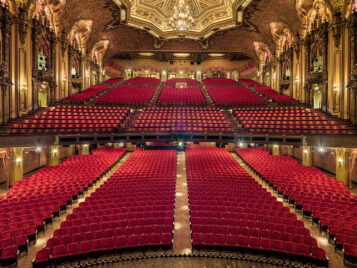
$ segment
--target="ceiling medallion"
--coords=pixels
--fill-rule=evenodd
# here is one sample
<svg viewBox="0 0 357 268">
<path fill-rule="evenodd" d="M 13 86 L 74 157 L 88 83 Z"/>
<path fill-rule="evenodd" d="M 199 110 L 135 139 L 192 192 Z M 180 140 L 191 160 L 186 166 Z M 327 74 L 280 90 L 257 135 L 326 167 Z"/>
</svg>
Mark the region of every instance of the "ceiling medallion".
<svg viewBox="0 0 357 268">
<path fill-rule="evenodd" d="M 179 1 L 178 5 L 175 5 L 174 8 L 173 14 L 169 21 L 169 23 L 173 29 L 177 30 L 181 32 L 185 31 L 189 31 L 192 27 L 194 23 L 194 20 L 190 12 L 190 8 L 189 7 L 185 2 L 185 0 L 179 0 Z"/>
</svg>

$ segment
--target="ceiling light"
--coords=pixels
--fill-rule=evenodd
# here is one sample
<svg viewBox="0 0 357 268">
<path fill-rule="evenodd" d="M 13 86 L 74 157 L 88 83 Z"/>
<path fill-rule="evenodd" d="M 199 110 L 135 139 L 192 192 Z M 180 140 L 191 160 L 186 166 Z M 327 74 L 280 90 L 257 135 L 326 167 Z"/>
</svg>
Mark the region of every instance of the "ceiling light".
<svg viewBox="0 0 357 268">
<path fill-rule="evenodd" d="M 185 0 L 179 0 L 178 5 L 175 5 L 174 8 L 173 14 L 169 20 L 169 23 L 172 28 L 181 32 L 190 30 L 194 24 L 194 20 L 190 12 L 189 7 L 185 2 Z"/>
<path fill-rule="evenodd" d="M 173 56 L 181 58 L 186 58 L 190 56 L 190 53 L 173 53 Z"/>
<path fill-rule="evenodd" d="M 321 153 L 325 152 L 325 149 L 323 147 L 319 147 L 318 151 L 319 149 L 319 153 L 320 151 Z"/>
<path fill-rule="evenodd" d="M 154 53 L 146 52 L 141 52 L 143 53 L 138 53 L 139 56 L 148 57 L 154 56 Z"/>
<path fill-rule="evenodd" d="M 227 54 L 219 53 L 212 53 L 208 54 L 208 56 L 213 57 L 222 57 L 226 55 Z"/>
</svg>

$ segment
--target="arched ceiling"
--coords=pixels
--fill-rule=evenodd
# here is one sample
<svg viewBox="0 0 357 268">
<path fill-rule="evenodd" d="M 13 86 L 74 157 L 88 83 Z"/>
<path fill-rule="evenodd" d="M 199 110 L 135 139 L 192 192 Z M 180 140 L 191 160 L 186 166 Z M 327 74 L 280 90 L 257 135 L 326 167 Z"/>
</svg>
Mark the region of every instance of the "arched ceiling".
<svg viewBox="0 0 357 268">
<path fill-rule="evenodd" d="M 92 31 L 86 45 L 87 51 L 91 51 L 95 44 L 101 40 L 108 40 L 108 47 L 105 55 L 104 61 L 119 52 L 143 52 L 147 51 L 154 52 L 166 51 L 211 52 L 240 53 L 247 55 L 258 61 L 253 42 L 264 42 L 272 52 L 276 51 L 276 44 L 271 33 L 270 22 L 280 22 L 287 26 L 293 35 L 302 31 L 302 24 L 296 10 L 295 0 L 254 0 L 244 7 L 243 17 L 241 23 L 233 23 L 231 29 L 215 29 L 213 34 L 206 38 L 202 37 L 197 40 L 192 40 L 181 37 L 175 39 L 167 38 L 163 36 L 157 37 L 149 27 L 138 21 L 136 27 L 128 25 L 132 11 L 130 7 L 132 3 L 149 10 L 149 5 L 156 5 L 160 0 L 122 0 L 122 4 L 118 4 L 118 0 L 67 0 L 66 5 L 61 15 L 61 30 L 68 32 L 78 20 L 93 20 Z M 202 4 L 216 5 L 218 9 L 230 4 L 236 10 L 240 10 L 240 6 L 245 0 L 236 1 L 214 0 L 187 0 L 193 5 L 199 5 L 195 11 L 196 16 L 203 19 L 211 13 Z M 174 0 L 162 0 L 163 4 L 151 12 L 169 12 L 168 4 Z M 128 17 L 125 24 L 120 19 L 122 7 L 129 7 L 126 11 Z"/>
</svg>

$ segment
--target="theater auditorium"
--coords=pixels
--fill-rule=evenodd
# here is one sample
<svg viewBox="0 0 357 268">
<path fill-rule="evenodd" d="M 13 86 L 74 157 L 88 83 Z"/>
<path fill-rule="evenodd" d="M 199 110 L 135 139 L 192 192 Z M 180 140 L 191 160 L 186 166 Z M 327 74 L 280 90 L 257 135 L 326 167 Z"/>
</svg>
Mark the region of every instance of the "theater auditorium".
<svg viewBox="0 0 357 268">
<path fill-rule="evenodd" d="M 40 268 L 45 267 L 119 267 L 226 268 L 325 267 L 332 268 L 357 267 L 357 0 L 0 0 L 0 267 Z"/>
</svg>

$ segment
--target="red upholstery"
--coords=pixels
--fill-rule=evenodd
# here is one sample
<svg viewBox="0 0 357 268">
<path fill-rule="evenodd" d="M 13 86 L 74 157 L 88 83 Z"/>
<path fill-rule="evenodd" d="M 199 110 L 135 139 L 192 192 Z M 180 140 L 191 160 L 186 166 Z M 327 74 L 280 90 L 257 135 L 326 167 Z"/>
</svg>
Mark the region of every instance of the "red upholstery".
<svg viewBox="0 0 357 268">
<path fill-rule="evenodd" d="M 123 78 L 119 77 L 114 77 L 116 78 L 111 78 L 104 81 L 103 84 L 116 84 L 123 80 Z"/>
<path fill-rule="evenodd" d="M 284 133 L 297 134 L 301 133 L 312 134 L 344 134 L 348 133 L 348 126 L 338 123 L 334 120 L 329 119 L 328 117 L 309 109 L 302 107 L 255 107 L 253 108 L 236 108 L 232 111 L 241 124 L 251 132 L 274 133 Z"/>
<path fill-rule="evenodd" d="M 258 91 L 264 95 L 278 102 L 279 103 L 299 103 L 299 101 L 286 95 L 282 94 L 280 94 L 274 90 L 269 87 L 265 86 L 260 86 L 256 85 L 255 87 L 254 85 L 254 89 Z"/>
<path fill-rule="evenodd" d="M 289 208 L 285 207 L 272 196 L 249 175 L 234 159 L 225 149 L 210 147 L 187 147 L 186 152 L 187 173 L 188 181 L 188 189 L 190 200 L 190 212 L 193 243 L 193 247 L 227 247 L 259 252 L 263 250 L 267 253 L 274 251 L 293 257 L 297 255 L 315 259 L 315 255 L 311 254 L 311 247 L 305 237 L 310 238 L 310 234 L 301 221 L 297 219 L 296 215 L 290 212 Z M 275 231 L 282 235 L 278 238 L 271 237 L 271 233 Z M 221 240 L 223 234 L 226 241 L 216 244 L 218 234 Z M 322 255 L 323 249 L 319 249 L 320 251 L 319 259 Z"/>
<path fill-rule="evenodd" d="M 207 78 L 202 81 L 205 86 L 219 86 L 217 85 L 224 86 L 229 86 L 236 85 L 237 87 L 238 83 L 235 80 L 231 79 L 223 78 Z"/>
<path fill-rule="evenodd" d="M 168 79 L 165 84 L 168 87 L 175 87 L 176 85 L 176 83 L 186 83 L 188 87 L 197 87 L 197 81 L 193 79 L 187 78 L 171 78 L 173 79 Z"/>
<path fill-rule="evenodd" d="M 249 86 L 250 85 L 255 85 L 259 84 L 258 82 L 254 81 L 255 80 L 241 78 L 241 79 L 238 80 L 244 84 Z"/>
<path fill-rule="evenodd" d="M 174 208 L 176 173 L 176 151 L 170 150 L 145 150 L 137 149 L 121 167 L 99 188 L 82 202 L 79 207 L 74 209 L 72 214 L 67 215 L 66 219 L 61 225 L 60 229 L 56 230 L 53 237 L 47 241 L 47 248 L 55 244 L 52 250 L 52 260 L 88 253 L 92 254 L 116 250 L 123 250 L 133 248 L 141 248 L 156 247 L 171 248 L 172 244 L 173 218 Z M 92 232 L 92 236 L 83 235 L 87 232 Z M 59 253 L 53 252 L 60 247 Z"/>
<path fill-rule="evenodd" d="M 173 88 L 165 87 L 162 91 L 159 98 L 157 103 L 161 105 L 166 104 L 171 105 L 175 104 L 176 105 L 201 105 L 205 104 L 205 101 L 201 91 L 199 88 Z"/>
<path fill-rule="evenodd" d="M 82 92 L 74 94 L 65 98 L 62 100 L 63 102 L 76 103 L 80 103 L 90 99 L 91 98 L 97 95 L 109 87 L 109 85 L 96 85 L 89 88 L 87 89 Z"/>
<path fill-rule="evenodd" d="M 129 108 L 125 107 L 104 107 L 82 106 L 56 106 L 55 108 L 51 108 L 43 112 L 22 118 L 20 123 L 11 124 L 11 133 L 67 133 L 90 132 L 110 132 L 121 124 L 129 114 Z"/>
<path fill-rule="evenodd" d="M 143 86 L 118 86 L 104 95 L 96 99 L 95 103 L 104 104 L 111 104 L 136 105 L 145 104 L 149 102 L 156 88 L 152 86 L 151 87 Z"/>
<path fill-rule="evenodd" d="M 225 118 L 223 113 L 217 108 L 180 107 L 178 108 L 151 107 L 149 108 L 144 108 L 132 125 L 132 129 L 138 131 L 149 131 L 172 132 L 199 131 L 197 132 L 208 131 L 230 131 L 231 129 L 228 122 Z"/>
<path fill-rule="evenodd" d="M 350 192 L 343 182 L 339 181 L 334 178 L 330 177 L 315 167 L 307 167 L 303 166 L 296 160 L 288 156 L 276 156 L 270 155 L 268 150 L 253 148 L 248 149 L 236 149 L 237 154 L 239 155 L 268 182 L 276 188 L 280 192 L 289 198 L 290 203 L 300 206 L 304 213 L 309 213 L 316 222 L 319 222 L 321 228 L 327 230 L 331 236 L 335 237 L 335 244 L 341 248 L 350 241 L 356 241 L 357 235 L 357 200 L 353 198 Z M 316 241 L 307 241 L 312 246 L 316 245 Z"/>
<path fill-rule="evenodd" d="M 95 180 L 126 152 L 126 149 L 101 148 L 93 151 L 93 155 L 87 155 L 73 156 L 69 157 L 57 166 L 51 167 L 45 167 L 30 177 L 17 182 L 13 186 L 5 195 L 0 202 L 0 250 L 13 245 L 19 249 L 25 245 L 27 249 L 27 237 L 35 239 L 38 230 L 44 230 L 44 222 L 51 222 L 54 214 L 58 213 L 61 207 L 65 208 L 68 202 L 80 192 Z M 48 245 L 51 249 L 58 245 L 60 241 L 49 240 Z"/>
<path fill-rule="evenodd" d="M 151 86 L 155 86 L 159 85 L 160 81 L 160 79 L 148 77 L 136 77 L 125 81 L 124 84 L 127 85 L 140 85 Z"/>
<path fill-rule="evenodd" d="M 266 100 L 260 97 L 248 89 L 244 87 L 240 87 L 234 86 L 236 87 L 217 87 L 219 88 L 212 87 L 208 87 L 207 89 L 210 95 L 216 104 L 221 105 L 227 105 L 250 104 L 263 104 L 267 103 Z"/>
</svg>

